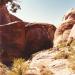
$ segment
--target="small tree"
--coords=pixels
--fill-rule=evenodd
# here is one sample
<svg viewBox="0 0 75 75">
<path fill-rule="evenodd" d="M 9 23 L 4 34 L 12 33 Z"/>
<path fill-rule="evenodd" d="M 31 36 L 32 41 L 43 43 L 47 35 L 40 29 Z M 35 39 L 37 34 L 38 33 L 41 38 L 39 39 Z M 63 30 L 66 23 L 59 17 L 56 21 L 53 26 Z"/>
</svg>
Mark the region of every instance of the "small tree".
<svg viewBox="0 0 75 75">
<path fill-rule="evenodd" d="M 19 3 L 18 5 L 15 1 L 17 0 L 0 0 L 0 6 L 6 5 L 9 1 L 11 5 L 11 9 L 9 9 L 13 12 L 16 12 L 17 9 L 21 9 Z"/>
</svg>

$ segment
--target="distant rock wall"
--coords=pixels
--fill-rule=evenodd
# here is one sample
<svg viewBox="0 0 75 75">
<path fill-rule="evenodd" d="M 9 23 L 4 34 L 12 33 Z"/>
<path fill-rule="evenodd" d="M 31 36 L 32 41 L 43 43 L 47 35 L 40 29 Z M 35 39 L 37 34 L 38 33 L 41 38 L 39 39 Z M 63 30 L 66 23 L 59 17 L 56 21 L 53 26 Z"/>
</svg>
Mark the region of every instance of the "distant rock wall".
<svg viewBox="0 0 75 75">
<path fill-rule="evenodd" d="M 63 21 L 57 29 L 56 29 L 54 37 L 54 47 L 58 46 L 58 45 L 64 41 L 65 42 L 67 42 L 70 32 L 72 32 L 71 30 L 73 27 L 75 23 L 75 9 L 71 9 L 64 17 L 64 20 Z M 73 28 L 73 30 L 74 30 L 74 29 Z M 75 32 L 73 32 L 73 33 L 74 33 Z M 70 37 L 71 37 L 71 36 L 70 35 Z"/>
</svg>

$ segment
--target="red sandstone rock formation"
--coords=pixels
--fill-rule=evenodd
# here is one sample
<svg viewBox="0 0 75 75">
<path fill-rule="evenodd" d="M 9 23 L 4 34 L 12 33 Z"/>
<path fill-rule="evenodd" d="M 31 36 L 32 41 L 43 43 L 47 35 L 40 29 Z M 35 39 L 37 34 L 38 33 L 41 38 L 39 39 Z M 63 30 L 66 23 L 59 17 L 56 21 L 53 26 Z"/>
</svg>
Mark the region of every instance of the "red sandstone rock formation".
<svg viewBox="0 0 75 75">
<path fill-rule="evenodd" d="M 53 47 L 53 43 L 54 33 L 56 28 L 52 25 L 48 24 L 37 24 L 31 25 L 31 24 L 30 22 L 29 26 L 25 27 L 24 23 L 16 21 L 14 24 L 14 22 L 6 25 L 0 25 L 0 48 L 3 50 L 1 55 L 2 61 L 3 59 L 4 55 L 7 60 L 8 58 L 11 59 L 14 57 L 22 57 L 22 56 L 27 58 L 32 54 L 36 52 L 44 49 L 49 49 L 47 48 Z"/>
<path fill-rule="evenodd" d="M 0 25 L 0 49 L 3 50 L 0 56 L 2 57 L 0 58 L 4 61 L 10 59 L 8 58 L 12 59 L 12 57 L 19 57 L 23 54 L 21 52 L 24 50 L 25 42 L 24 43 L 25 39 L 25 25 L 21 22 L 17 22 L 17 21 L 14 23 L 12 23 L 4 25 Z M 5 58 L 6 58 L 6 59 L 5 60 Z"/>
<path fill-rule="evenodd" d="M 46 49 L 53 47 L 53 43 L 54 33 L 55 33 L 56 27 L 50 24 L 40 23 L 30 23 L 29 26 L 25 27 L 25 36 L 26 34 L 25 39 L 25 50 L 24 51 L 26 52 L 24 52 L 27 58 L 28 55 L 28 57 L 32 54 L 36 52 L 41 50 Z"/>
<path fill-rule="evenodd" d="M 29 63 L 29 68 L 27 70 L 23 70 L 22 74 L 23 73 L 25 75 L 66 75 L 64 74 L 69 75 L 75 74 L 75 72 L 71 70 L 71 66 L 70 68 L 69 66 L 73 65 L 69 63 L 71 62 L 67 61 L 70 59 L 65 59 L 64 56 L 66 56 L 62 54 L 65 53 L 63 54 L 67 53 L 67 49 L 66 51 L 65 48 L 63 50 L 65 51 L 58 51 L 60 50 L 57 51 L 53 50 L 51 51 L 47 50 L 49 51 L 45 50 L 47 51 L 42 51 L 35 54 L 32 59 Z M 26 62 L 25 63 L 26 65 Z"/>
<path fill-rule="evenodd" d="M 56 29 L 56 27 L 50 24 L 38 23 L 32 23 L 24 22 L 16 17 L 10 14 L 9 13 L 5 7 L 2 8 L 0 8 L 1 12 L 0 10 L 1 17 L 0 15 L 1 19 L 0 17 L 1 21 L 0 19 L 0 46 L 1 50 L 0 55 L 1 53 L 0 58 L 0 60 L 5 63 L 8 63 L 11 59 L 15 57 L 15 58 L 22 57 L 27 57 L 25 58 L 31 57 L 29 56 L 36 52 L 41 50 L 49 48 L 53 46 L 53 43 L 54 33 Z M 3 12 L 5 11 L 6 13 Z"/>
<path fill-rule="evenodd" d="M 7 10 L 6 6 L 5 5 L 1 7 L 0 8 L 0 25 L 6 24 L 10 22 L 9 13 Z"/>
</svg>

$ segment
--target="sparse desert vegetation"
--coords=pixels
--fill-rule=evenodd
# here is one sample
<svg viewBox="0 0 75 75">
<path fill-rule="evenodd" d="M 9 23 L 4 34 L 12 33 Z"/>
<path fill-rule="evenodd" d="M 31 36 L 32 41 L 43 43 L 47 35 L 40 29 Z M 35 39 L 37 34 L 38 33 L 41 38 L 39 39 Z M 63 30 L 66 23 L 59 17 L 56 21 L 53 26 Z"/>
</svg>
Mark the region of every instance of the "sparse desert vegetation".
<svg viewBox="0 0 75 75">
<path fill-rule="evenodd" d="M 63 69 L 63 66 L 65 71 L 68 70 L 67 72 L 67 74 L 69 70 L 70 74 L 72 73 L 75 74 L 75 47 L 74 46 L 75 42 L 72 42 L 70 46 L 66 46 L 66 44 L 63 48 L 63 45 L 58 47 L 60 48 L 55 51 L 54 51 L 52 47 L 52 50 L 50 49 L 46 51 L 43 51 L 36 53 L 32 59 L 33 60 L 29 60 L 25 61 L 27 60 L 21 58 L 15 59 L 14 60 L 12 66 L 10 68 L 1 63 L 0 64 L 0 75 L 55 75 L 56 72 L 53 70 L 60 69 L 63 71 L 62 67 Z M 60 64 L 57 64 L 58 63 Z"/>
</svg>

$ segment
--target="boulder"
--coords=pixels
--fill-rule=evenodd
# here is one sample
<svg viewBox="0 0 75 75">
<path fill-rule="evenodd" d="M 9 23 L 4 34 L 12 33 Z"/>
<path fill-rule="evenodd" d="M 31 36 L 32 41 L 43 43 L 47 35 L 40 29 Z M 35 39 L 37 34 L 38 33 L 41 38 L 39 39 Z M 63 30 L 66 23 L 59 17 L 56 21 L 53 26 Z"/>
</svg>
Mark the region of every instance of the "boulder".
<svg viewBox="0 0 75 75">
<path fill-rule="evenodd" d="M 71 11 L 66 14 L 63 21 L 57 29 L 56 29 L 54 37 L 54 47 L 58 46 L 59 44 L 63 42 L 67 42 L 67 40 L 71 31 L 71 30 L 75 23 L 75 16 L 74 18 L 75 14 L 75 9 L 71 9 Z"/>
<path fill-rule="evenodd" d="M 7 23 L 9 24 L 0 25 L 0 50 L 1 48 L 0 52 L 1 56 L 0 54 L 0 60 L 6 64 L 8 64 L 12 61 L 9 61 L 14 59 L 12 58 L 20 58 L 18 57 L 28 58 L 34 53 L 41 50 L 46 49 L 53 47 L 53 42 L 54 34 L 56 27 L 50 24 L 43 24 L 43 23 L 41 24 L 37 23 L 33 24 L 35 23 L 30 24 L 32 23 L 25 24 L 24 22 L 18 21 L 14 21 L 16 22 Z"/>
<path fill-rule="evenodd" d="M 48 48 L 52 48 L 53 47 L 53 43 L 54 35 L 56 28 L 55 26 L 51 24 L 41 23 L 30 23 L 28 24 L 30 25 L 26 26 L 25 31 L 25 36 L 26 34 L 25 39 L 25 50 L 24 51 L 25 55 L 24 53 L 25 57 L 28 57 L 32 54 L 41 50 L 48 49 Z"/>
</svg>

